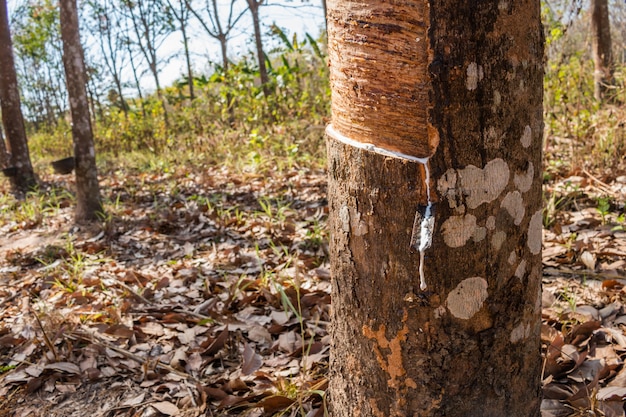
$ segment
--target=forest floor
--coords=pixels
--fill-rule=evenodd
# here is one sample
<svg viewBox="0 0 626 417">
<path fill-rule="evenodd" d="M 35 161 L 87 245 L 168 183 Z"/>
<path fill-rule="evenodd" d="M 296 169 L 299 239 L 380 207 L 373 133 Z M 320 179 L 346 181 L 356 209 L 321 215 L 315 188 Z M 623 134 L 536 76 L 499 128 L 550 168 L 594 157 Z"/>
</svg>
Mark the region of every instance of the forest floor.
<svg viewBox="0 0 626 417">
<path fill-rule="evenodd" d="M 326 221 L 328 215 L 325 172 L 299 168 L 271 175 L 237 173 L 218 167 L 160 169 L 147 170 L 111 170 L 101 174 L 108 217 L 92 228 L 73 225 L 71 176 L 44 175 L 46 189 L 21 204 L 8 198 L 0 204 L 0 417 L 53 416 L 295 416 L 318 417 L 325 415 L 324 398 L 328 374 L 330 289 Z M 625 218 L 626 172 L 601 175 L 584 171 L 554 178 L 545 185 L 543 327 L 543 417 L 592 415 L 623 416 L 626 391 L 626 222 Z"/>
</svg>

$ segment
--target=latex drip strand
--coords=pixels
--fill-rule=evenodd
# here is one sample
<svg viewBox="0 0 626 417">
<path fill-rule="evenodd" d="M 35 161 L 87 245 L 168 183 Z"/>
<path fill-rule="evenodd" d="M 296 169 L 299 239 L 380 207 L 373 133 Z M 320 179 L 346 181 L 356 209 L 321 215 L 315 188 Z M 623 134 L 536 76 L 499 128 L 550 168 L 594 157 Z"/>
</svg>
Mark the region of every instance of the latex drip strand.
<svg viewBox="0 0 626 417">
<path fill-rule="evenodd" d="M 430 174 L 428 165 L 429 157 L 421 158 L 382 148 L 369 143 L 365 143 L 359 142 L 345 136 L 334 129 L 332 125 L 328 125 L 326 129 L 326 134 L 330 137 L 350 146 L 380 154 L 385 156 L 398 158 L 420 163 L 424 166 L 425 172 L 425 183 L 427 195 L 427 203 L 423 217 L 418 208 L 414 221 L 413 230 L 411 241 L 411 246 L 419 251 L 420 257 L 419 273 L 420 279 L 420 288 L 423 292 L 427 287 L 424 270 L 425 256 L 425 252 L 432 244 L 435 218 L 434 218 L 431 198 L 430 183 Z"/>
</svg>

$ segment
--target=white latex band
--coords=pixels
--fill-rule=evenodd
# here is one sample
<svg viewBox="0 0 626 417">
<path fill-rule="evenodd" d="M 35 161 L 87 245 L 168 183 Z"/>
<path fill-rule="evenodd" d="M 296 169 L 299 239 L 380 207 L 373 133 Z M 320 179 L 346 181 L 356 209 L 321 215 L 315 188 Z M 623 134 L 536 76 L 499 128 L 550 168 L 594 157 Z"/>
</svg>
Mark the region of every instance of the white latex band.
<svg viewBox="0 0 626 417">
<path fill-rule="evenodd" d="M 347 137 L 335 130 L 331 123 L 326 128 L 326 134 L 331 137 L 345 144 L 358 148 L 374 152 L 386 156 L 399 158 L 421 163 L 425 165 L 429 159 L 428 157 L 422 158 L 416 157 L 382 148 L 369 143 L 362 143 Z"/>
</svg>

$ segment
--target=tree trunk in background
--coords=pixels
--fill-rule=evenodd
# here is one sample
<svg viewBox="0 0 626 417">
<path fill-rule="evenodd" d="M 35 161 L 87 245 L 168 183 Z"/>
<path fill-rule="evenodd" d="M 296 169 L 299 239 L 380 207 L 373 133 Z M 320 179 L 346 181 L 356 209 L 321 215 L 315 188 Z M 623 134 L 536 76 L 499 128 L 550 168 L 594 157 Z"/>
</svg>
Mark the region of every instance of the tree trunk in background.
<svg viewBox="0 0 626 417">
<path fill-rule="evenodd" d="M 119 63 L 120 62 L 118 57 L 121 51 L 120 40 L 123 36 L 121 32 L 119 23 L 114 26 L 113 21 L 122 17 L 114 7 L 110 7 L 108 2 L 105 2 L 100 5 L 101 9 L 97 10 L 99 20 L 97 28 L 100 36 L 97 36 L 100 49 L 104 63 L 110 74 L 113 80 L 117 94 L 119 100 L 112 100 L 112 105 L 119 101 L 119 105 L 124 113 L 125 118 L 128 118 L 128 114 L 129 106 L 124 96 L 122 84 L 122 72 L 124 65 Z"/>
<path fill-rule="evenodd" d="M 328 0 L 329 57 L 332 92 L 332 125 L 328 129 L 329 190 L 333 313 L 330 388 L 330 406 L 333 417 L 364 416 L 539 417 L 541 361 L 540 344 L 541 282 L 541 174 L 543 42 L 539 0 L 464 2 L 453 0 L 402 0 L 390 3 L 384 0 Z M 422 271 L 427 287 L 420 284 Z"/>
<path fill-rule="evenodd" d="M 189 83 L 189 88 L 190 100 L 195 100 L 194 85 L 194 80 L 191 62 L 188 41 L 188 36 L 185 27 L 187 22 L 181 22 L 181 31 L 183 39 L 184 51 L 186 61 L 188 81 Z"/>
<path fill-rule="evenodd" d="M 145 99 L 142 92 L 141 85 L 139 80 L 138 71 L 137 67 L 134 61 L 132 48 L 131 50 L 130 46 L 130 42 L 128 45 L 129 62 L 130 62 L 133 75 L 133 78 L 136 90 L 141 103 L 142 115 L 144 118 L 147 117 L 147 112 L 145 108 Z"/>
<path fill-rule="evenodd" d="M 150 1 L 142 0 L 133 2 L 133 1 L 124 0 L 126 5 L 136 38 L 137 45 L 148 65 L 148 69 L 153 77 L 155 84 L 157 97 L 162 104 L 163 112 L 163 117 L 166 128 L 169 128 L 169 115 L 168 104 L 161 85 L 158 66 L 160 61 L 157 55 L 158 50 L 158 46 L 163 40 L 166 31 L 169 35 L 169 24 L 167 19 L 164 19 L 164 15 L 157 12 L 165 7 L 161 1 Z"/>
<path fill-rule="evenodd" d="M 265 62 L 265 53 L 263 47 L 261 31 L 260 27 L 259 8 L 263 0 L 247 0 L 250 11 L 252 15 L 255 40 L 260 78 L 265 98 L 271 94 L 268 83 L 269 83 L 269 78 Z"/>
<path fill-rule="evenodd" d="M 37 184 L 30 159 L 23 116 L 21 110 L 21 104 L 11 40 L 7 6 L 6 0 L 0 0 L 0 103 L 2 111 L 2 121 L 7 138 L 8 150 L 10 155 L 8 164 L 15 169 L 10 178 L 13 191 L 17 196 L 34 188 Z"/>
<path fill-rule="evenodd" d="M 96 221 L 103 210 L 100 195 L 96 164 L 94 141 L 87 97 L 86 84 L 87 80 L 86 75 L 83 50 L 80 41 L 78 15 L 76 4 L 76 0 L 60 0 L 61 11 L 60 18 L 63 46 L 63 58 L 72 119 L 72 132 L 76 165 L 75 173 L 76 177 L 77 203 L 74 220 L 78 223 Z"/>
<path fill-rule="evenodd" d="M 189 40 L 186 27 L 189 22 L 189 16 L 191 12 L 188 1 L 184 0 L 179 0 L 178 3 L 179 9 L 175 7 L 175 6 L 171 0 L 167 0 L 167 3 L 171 11 L 179 26 L 183 41 L 183 50 L 186 62 L 190 99 L 192 102 L 195 98 L 193 79 L 193 74 L 190 55 L 189 44 Z"/>
<path fill-rule="evenodd" d="M 601 101 L 606 99 L 610 89 L 613 84 L 613 68 L 612 49 L 608 3 L 608 0 L 591 0 L 591 21 L 592 43 L 592 55 L 594 62 L 594 95 L 595 99 Z"/>
</svg>

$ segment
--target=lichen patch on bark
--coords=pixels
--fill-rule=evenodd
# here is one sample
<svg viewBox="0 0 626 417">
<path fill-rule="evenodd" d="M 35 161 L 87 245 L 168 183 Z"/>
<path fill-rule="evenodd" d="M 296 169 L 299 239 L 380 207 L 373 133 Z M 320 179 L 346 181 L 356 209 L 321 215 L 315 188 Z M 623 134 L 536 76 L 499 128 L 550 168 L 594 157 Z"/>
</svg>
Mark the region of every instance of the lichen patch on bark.
<svg viewBox="0 0 626 417">
<path fill-rule="evenodd" d="M 453 209 L 457 207 L 456 198 L 456 185 L 458 176 L 455 169 L 450 168 L 440 177 L 437 183 L 437 188 L 442 199 L 447 198 L 449 207 Z"/>
<path fill-rule="evenodd" d="M 477 243 L 485 239 L 487 234 L 487 229 L 484 227 L 477 227 L 472 235 L 472 238 L 475 243 Z"/>
<path fill-rule="evenodd" d="M 369 229 L 366 222 L 362 219 L 361 213 L 357 212 L 353 219 L 352 223 L 351 230 L 353 230 L 355 236 L 362 236 L 368 233 Z"/>
<path fill-rule="evenodd" d="M 516 187 L 520 192 L 524 193 L 530 190 L 534 176 L 534 165 L 529 160 L 527 170 L 523 174 L 515 173 L 513 181 Z"/>
<path fill-rule="evenodd" d="M 473 62 L 468 65 L 466 72 L 467 75 L 466 82 L 467 89 L 471 91 L 476 89 L 478 85 L 479 81 L 483 79 L 484 75 L 484 71 L 482 66 L 477 64 L 476 62 Z"/>
<path fill-rule="evenodd" d="M 520 191 L 511 191 L 505 196 L 501 202 L 501 207 L 505 209 L 514 220 L 514 224 L 519 226 L 523 219 L 525 213 L 525 209 L 523 200 Z"/>
<path fill-rule="evenodd" d="M 451 314 L 456 317 L 462 319 L 469 320 L 481 309 L 484 302 L 488 296 L 488 283 L 483 277 L 472 277 L 464 280 L 458 284 L 456 288 L 449 293 L 446 301 L 446 305 Z"/>
<path fill-rule="evenodd" d="M 521 143 L 524 148 L 528 148 L 531 145 L 532 141 L 532 130 L 530 126 L 526 125 L 522 136 L 520 140 Z"/>
<path fill-rule="evenodd" d="M 514 274 L 520 281 L 522 280 L 526 272 L 527 262 L 525 259 L 521 260 Z"/>
<path fill-rule="evenodd" d="M 463 203 L 463 199 L 469 209 L 474 209 L 484 203 L 489 203 L 499 197 L 506 187 L 509 181 L 510 173 L 508 164 L 502 158 L 497 158 L 488 162 L 482 169 L 473 165 L 469 165 L 463 169 L 457 171 L 450 169 L 443 174 L 438 181 L 437 186 L 440 195 L 448 200 L 450 208 L 455 208 Z"/>
<path fill-rule="evenodd" d="M 350 215 L 348 206 L 345 205 L 340 208 L 339 213 L 339 218 L 341 222 L 342 229 L 345 233 L 349 233 L 350 231 Z"/>
<path fill-rule="evenodd" d="M 482 204 L 491 202 L 499 196 L 505 188 L 508 182 L 510 174 L 508 165 L 504 160 L 497 158 L 487 163 L 483 169 L 471 165 L 467 167 L 459 172 L 460 186 L 461 190 L 466 196 L 467 206 L 471 209 L 476 208 Z"/>
<path fill-rule="evenodd" d="M 467 214 L 462 216 L 452 216 L 445 220 L 441 228 L 444 240 L 447 246 L 454 248 L 464 246 L 474 233 L 477 226 L 476 221 L 476 217 L 470 214 Z"/>
<path fill-rule="evenodd" d="M 500 106 L 501 102 L 501 95 L 499 91 L 495 90 L 493 93 L 493 102 L 492 111 L 495 112 L 497 111 L 497 107 Z"/>
<path fill-rule="evenodd" d="M 531 331 L 531 327 L 529 323 L 525 322 L 522 322 L 512 330 L 510 337 L 511 343 L 516 343 L 528 337 Z"/>
<path fill-rule="evenodd" d="M 501 230 L 495 232 L 492 236 L 491 240 L 491 244 L 494 250 L 496 251 L 500 250 L 500 249 L 505 241 L 507 236 L 505 232 Z"/>
<path fill-rule="evenodd" d="M 532 254 L 536 255 L 541 252 L 542 238 L 542 210 L 538 210 L 531 218 L 528 229 L 528 240 L 527 244 Z"/>
</svg>

